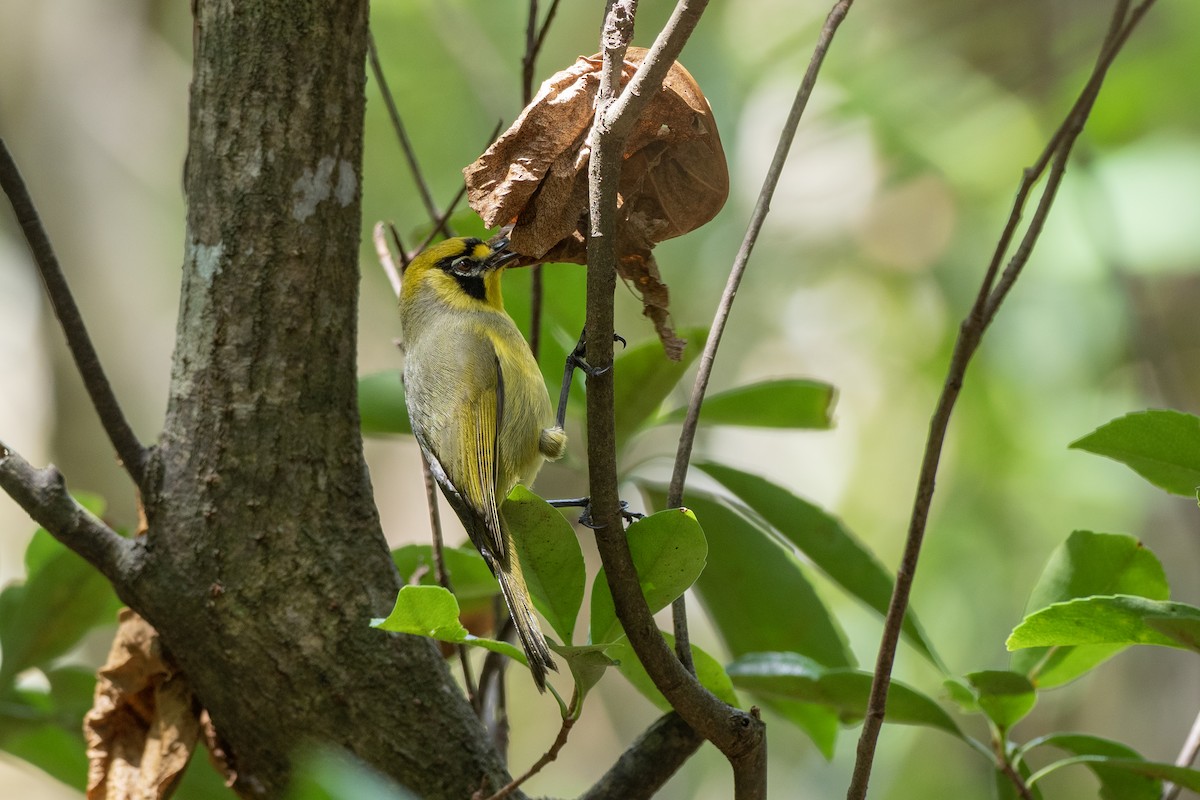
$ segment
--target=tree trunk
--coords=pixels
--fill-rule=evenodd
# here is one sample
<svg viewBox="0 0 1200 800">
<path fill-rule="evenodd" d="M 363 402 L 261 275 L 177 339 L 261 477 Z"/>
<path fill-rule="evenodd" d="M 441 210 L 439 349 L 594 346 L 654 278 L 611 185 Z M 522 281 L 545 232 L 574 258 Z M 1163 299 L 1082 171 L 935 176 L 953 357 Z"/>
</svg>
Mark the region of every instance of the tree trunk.
<svg viewBox="0 0 1200 800">
<path fill-rule="evenodd" d="M 494 786 L 505 778 L 501 762 L 430 641 L 375 632 L 367 623 L 389 610 L 399 584 L 379 524 L 361 447 L 355 390 L 358 258 L 367 11 L 365 0 L 241 3 L 195 0 L 195 60 L 185 185 L 188 202 L 187 235 L 174 363 L 165 429 L 152 460 L 144 567 L 122 594 L 155 625 L 229 748 L 242 796 L 279 797 L 286 786 L 295 749 L 307 743 L 335 743 L 426 798 L 468 798 L 486 774 Z"/>
</svg>

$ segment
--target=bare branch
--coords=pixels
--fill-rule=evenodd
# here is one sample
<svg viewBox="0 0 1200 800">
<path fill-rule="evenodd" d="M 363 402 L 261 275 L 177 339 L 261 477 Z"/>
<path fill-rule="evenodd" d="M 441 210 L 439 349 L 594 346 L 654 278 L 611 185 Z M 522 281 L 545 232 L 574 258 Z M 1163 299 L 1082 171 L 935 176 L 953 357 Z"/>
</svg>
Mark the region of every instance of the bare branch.
<svg viewBox="0 0 1200 800">
<path fill-rule="evenodd" d="M 431 221 L 437 223 L 441 215 L 437 208 L 428 185 L 425 180 L 414 150 L 383 72 L 373 35 L 368 31 L 368 55 L 374 77 L 379 84 L 382 96 L 420 196 Z"/>
<path fill-rule="evenodd" d="M 1130 13 L 1127 2 L 1120 0 L 1115 8 L 1110 29 L 1089 80 L 1037 162 L 1026 169 L 1013 206 L 974 303 L 960 329 L 943 389 L 931 420 L 905 546 L 884 625 L 867 712 L 858 745 L 856 763 L 847 795 L 848 800 L 865 799 L 887 698 L 891 672 L 928 519 L 941 452 L 949 422 L 969 364 L 985 332 L 1031 254 L 1062 179 L 1072 147 L 1083 128 L 1109 67 L 1139 21 L 1155 1 L 1145 0 Z M 1044 191 L 1026 233 L 1003 274 L 997 281 L 997 273 L 1033 188 L 1049 168 Z"/>
<path fill-rule="evenodd" d="M 541 26 L 537 25 L 538 9 L 538 0 L 529 0 L 529 11 L 526 30 L 526 49 L 522 61 L 522 101 L 524 106 L 528 106 L 532 99 L 536 60 L 558 8 L 560 0 L 553 0 Z M 529 344 L 533 356 L 537 361 L 540 352 L 541 326 L 543 303 L 543 275 L 542 266 L 539 262 L 531 268 L 531 279 L 530 296 L 531 308 Z"/>
<path fill-rule="evenodd" d="M 512 795 L 520 786 L 543 769 L 547 765 L 557 759 L 558 754 L 565 745 L 571 730 L 577 719 L 576 716 L 569 715 L 564 717 L 557 736 L 550 748 L 523 774 L 512 781 L 485 800 L 501 800 Z M 576 702 L 574 698 L 569 706 L 574 707 Z"/>
<path fill-rule="evenodd" d="M 678 714 L 673 712 L 659 718 L 622 754 L 618 760 L 579 800 L 647 800 L 656 794 L 663 785 L 698 749 L 703 740 Z"/>
<path fill-rule="evenodd" d="M 396 266 L 387 241 L 383 222 L 378 222 L 374 225 L 372 238 L 380 264 L 383 269 L 396 296 L 399 297 L 401 289 L 401 278 L 400 273 Z"/>
<path fill-rule="evenodd" d="M 124 415 L 104 371 L 43 225 L 16 164 L 4 140 L 0 138 L 0 185 L 9 199 L 40 273 L 48 295 L 86 389 L 103 427 L 126 471 L 140 489 L 144 487 L 148 451 L 139 441 Z"/>
<path fill-rule="evenodd" d="M 763 224 L 802 116 L 835 33 L 848 12 L 853 0 L 838 0 L 827 16 L 808 66 L 780 135 L 774 155 L 761 189 L 741 246 L 737 254 L 716 312 L 700 359 L 695 383 L 681 432 L 673 472 L 668 491 L 667 506 L 671 508 L 679 507 L 683 501 L 684 486 L 698 427 L 699 414 L 711 375 L 716 354 L 738 289 Z M 691 658 L 686 613 L 686 599 L 683 595 L 672 604 L 677 654 L 689 666 Z"/>
<path fill-rule="evenodd" d="M 37 469 L 0 441 L 0 486 L 37 522 L 59 541 L 82 557 L 109 579 L 119 592 L 125 589 L 136 569 L 136 563 L 140 549 L 133 541 L 123 538 L 75 501 L 67 491 L 62 474 L 53 466 Z"/>
<path fill-rule="evenodd" d="M 1200 715 L 1197 715 L 1182 748 L 1174 763 L 1178 766 L 1185 767 L 1191 767 L 1200 752 Z M 1182 788 L 1177 784 L 1165 783 L 1163 791 L 1162 800 L 1174 800 L 1180 795 Z"/>
<path fill-rule="evenodd" d="M 553 0 L 541 25 L 537 25 L 538 9 L 538 0 L 529 0 L 529 10 L 526 29 L 526 47 L 522 62 L 522 103 L 527 106 L 531 102 L 533 94 L 533 82 L 537 57 L 541 49 L 550 26 L 556 14 L 560 0 Z"/>
</svg>

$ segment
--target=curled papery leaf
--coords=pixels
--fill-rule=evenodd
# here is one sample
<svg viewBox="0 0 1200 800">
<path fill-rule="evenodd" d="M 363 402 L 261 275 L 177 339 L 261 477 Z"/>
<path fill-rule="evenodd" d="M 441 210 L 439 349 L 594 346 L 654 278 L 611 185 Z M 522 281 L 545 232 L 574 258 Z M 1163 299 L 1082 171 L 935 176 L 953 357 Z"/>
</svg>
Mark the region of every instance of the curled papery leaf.
<svg viewBox="0 0 1200 800">
<path fill-rule="evenodd" d="M 136 613 L 124 608 L 108 660 L 99 671 L 93 708 L 85 715 L 84 727 L 88 746 L 89 767 L 87 800 L 139 800 L 169 797 L 183 771 L 200 736 L 202 728 L 189 684 L 162 650 L 156 631 Z"/>
<path fill-rule="evenodd" d="M 600 55 L 579 58 L 574 65 L 550 77 L 513 125 L 465 170 L 469 204 L 489 227 L 511 225 L 510 249 L 522 255 L 520 265 L 544 262 L 586 263 L 588 141 L 602 62 Z M 683 345 L 670 326 L 668 288 L 661 278 L 651 250 L 658 242 L 687 233 L 712 219 L 727 200 L 729 172 L 711 108 L 692 76 L 677 62 L 672 65 L 661 88 L 640 115 L 626 143 L 618 194 L 618 273 L 637 291 L 669 354 L 676 359 Z M 647 52 L 631 46 L 627 53 L 621 77 L 622 85 L 630 79 Z"/>
</svg>

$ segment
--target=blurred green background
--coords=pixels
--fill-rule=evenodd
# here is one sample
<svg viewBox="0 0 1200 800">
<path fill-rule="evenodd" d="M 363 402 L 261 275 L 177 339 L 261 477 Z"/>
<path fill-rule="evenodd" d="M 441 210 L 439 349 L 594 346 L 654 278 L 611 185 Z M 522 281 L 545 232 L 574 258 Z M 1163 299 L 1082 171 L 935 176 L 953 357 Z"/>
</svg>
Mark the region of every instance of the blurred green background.
<svg viewBox="0 0 1200 800">
<path fill-rule="evenodd" d="M 702 433 L 696 453 L 758 472 L 835 512 L 894 569 L 903 542 L 924 438 L 958 325 L 975 292 L 1019 180 L 1085 81 L 1112 7 L 1094 0 L 901 0 L 855 6 L 836 38 L 739 295 L 713 381 L 716 390 L 767 377 L 812 377 L 839 387 L 834 430 L 794 433 L 729 429 Z M 1168 1 L 1154 8 L 1109 76 L 1039 247 L 972 366 L 950 433 L 913 603 L 953 673 L 1006 666 L 1004 644 L 1049 553 L 1074 528 L 1133 533 L 1162 558 L 1177 600 L 1200 603 L 1196 505 L 1159 493 L 1117 465 L 1066 447 L 1115 415 L 1153 405 L 1200 413 L 1200 4 Z M 25 174 L 118 394 L 143 440 L 155 439 L 165 408 L 183 242 L 182 164 L 185 153 L 192 25 L 185 3 L 46 1 L 0 4 L 0 129 Z M 730 164 L 731 200 L 712 224 L 657 250 L 678 327 L 707 326 L 827 6 L 810 0 L 714 0 L 681 59 L 711 100 Z M 371 22 L 389 82 L 436 198 L 447 203 L 496 122 L 518 114 L 526 6 L 512 1 L 376 0 Z M 0 216 L 0 437 L 34 463 L 57 463 L 73 487 L 104 495 L 117 525 L 135 523 L 134 501 L 87 402 L 8 212 Z M 1053 730 L 1079 730 L 1122 740 L 1153 760 L 1173 760 L 1200 705 L 1194 658 L 1182 651 L 1142 648 L 1049 695 L 1015 733 L 1022 740 Z M 359 372 L 399 368 L 394 299 L 369 242 L 375 220 L 393 220 L 411 247 L 424 234 L 425 216 L 373 80 L 368 85 Z M 872 798 L 988 797 L 988 766 L 966 747 L 935 731 L 885 727 Z M 657 712 L 614 676 L 605 681 L 558 761 L 528 785 L 529 792 L 571 796 L 589 786 Z M 794 728 L 771 725 L 771 796 L 824 798 L 844 795 L 858 729 L 847 730 L 829 763 Z M 409 440 L 368 440 L 367 451 L 385 530 L 394 543 L 424 540 L 426 524 L 417 450 Z M 538 65 L 538 80 L 596 50 L 602 3 L 567 3 L 559 10 Z M 553 704 L 517 680 L 512 695 L 515 769 L 540 756 L 557 731 Z M 707 747 L 664 789 L 663 798 L 725 799 L 732 790 L 724 759 Z M 7 497 L 0 497 L 0 582 L 16 578 L 33 524 Z M 0 796 L 54 799 L 79 795 L 21 763 L 0 756 Z M 881 624 L 856 604 L 826 590 L 862 666 L 872 665 Z M 1096 785 L 1083 771 L 1064 770 L 1043 785 L 1052 798 L 1094 798 Z M 630 292 L 618 291 L 618 330 L 633 341 L 654 335 Z M 902 649 L 896 675 L 937 697 L 941 680 L 926 663 Z M 548 469 L 538 487 L 543 496 L 583 493 L 576 462 Z M 569 298 L 581 283 L 582 267 L 548 267 L 547 292 Z M 642 3 L 635 42 L 648 46 L 670 3 Z M 646 456 L 672 453 L 673 442 L 660 429 L 638 448 Z M 108 647 L 103 632 L 76 659 L 97 664 Z M 522 309 L 527 275 L 506 282 L 511 307 Z M 721 651 L 697 612 L 696 636 L 710 651 Z"/>
</svg>

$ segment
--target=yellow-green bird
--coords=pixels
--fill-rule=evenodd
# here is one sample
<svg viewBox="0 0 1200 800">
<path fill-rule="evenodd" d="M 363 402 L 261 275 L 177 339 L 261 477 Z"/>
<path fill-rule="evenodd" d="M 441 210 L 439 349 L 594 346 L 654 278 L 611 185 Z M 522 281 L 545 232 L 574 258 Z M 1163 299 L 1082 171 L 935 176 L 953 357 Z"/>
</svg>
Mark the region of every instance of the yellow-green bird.
<svg viewBox="0 0 1200 800">
<path fill-rule="evenodd" d="M 554 422 L 550 399 L 540 371 L 525 339 L 504 309 L 501 291 L 502 268 L 516 256 L 499 243 L 495 250 L 476 238 L 451 238 L 432 246 L 413 259 L 404 272 L 399 307 L 405 354 L 404 379 L 406 399 L 412 429 L 437 482 L 500 585 L 538 689 L 544 690 L 547 669 L 557 669 L 536 617 L 511 534 L 499 509 L 515 484 L 530 485 L 545 459 L 558 459 L 565 449 L 566 435 Z"/>
</svg>

